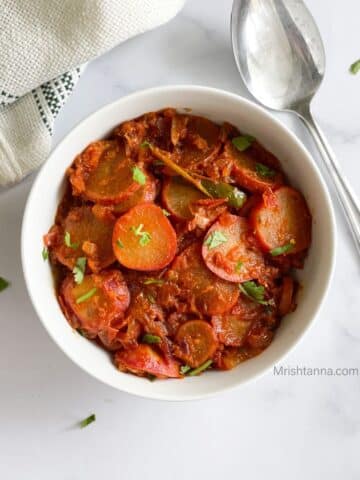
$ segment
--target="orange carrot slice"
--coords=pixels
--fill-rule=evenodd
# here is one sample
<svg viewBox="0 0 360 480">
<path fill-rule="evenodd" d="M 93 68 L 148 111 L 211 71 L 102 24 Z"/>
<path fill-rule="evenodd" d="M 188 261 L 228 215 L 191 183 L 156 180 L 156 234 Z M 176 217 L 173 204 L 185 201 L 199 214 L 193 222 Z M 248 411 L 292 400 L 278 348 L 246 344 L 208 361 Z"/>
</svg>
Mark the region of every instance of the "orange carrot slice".
<svg viewBox="0 0 360 480">
<path fill-rule="evenodd" d="M 215 332 L 209 323 L 203 320 L 190 320 L 190 321 L 183 323 L 178 330 L 175 337 L 176 346 L 174 351 L 176 356 L 180 358 L 188 365 L 193 368 L 195 368 L 201 365 L 207 360 L 211 358 L 215 352 L 218 344 Z"/>
<path fill-rule="evenodd" d="M 81 284 L 76 284 L 72 275 L 70 273 L 64 280 L 60 288 L 60 298 L 64 313 L 72 327 L 80 330 L 87 338 L 95 338 L 102 329 L 118 318 L 121 318 L 125 310 L 128 308 L 130 300 L 130 294 L 121 273 L 115 269 L 97 274 L 85 275 Z"/>
<path fill-rule="evenodd" d="M 208 231 L 203 243 L 202 251 L 202 255 L 208 268 L 218 276 L 228 281 L 238 283 L 261 277 L 265 268 L 263 255 L 256 245 L 250 229 L 248 221 L 244 218 L 224 212 Z"/>
<path fill-rule="evenodd" d="M 311 240 L 311 216 L 303 196 L 296 190 L 290 187 L 284 186 L 272 193 L 263 195 L 263 201 L 256 207 L 253 210 L 250 217 L 257 237 L 264 250 L 271 253 L 275 256 L 293 254 L 305 250 L 309 247 Z"/>
<path fill-rule="evenodd" d="M 141 376 L 143 376 L 147 374 L 154 375 L 158 378 L 180 378 L 178 363 L 174 360 L 164 358 L 150 346 L 145 344 L 141 344 L 136 347 L 131 349 L 123 350 L 116 352 L 114 357 L 114 361 L 118 369 L 125 372 L 131 372 Z"/>
<path fill-rule="evenodd" d="M 113 235 L 113 250 L 119 262 L 127 268 L 145 271 L 158 270 L 168 265 L 173 259 L 176 253 L 177 239 L 175 231 L 161 208 L 153 204 L 141 204 L 134 207 L 118 219 L 115 225 Z"/>
</svg>

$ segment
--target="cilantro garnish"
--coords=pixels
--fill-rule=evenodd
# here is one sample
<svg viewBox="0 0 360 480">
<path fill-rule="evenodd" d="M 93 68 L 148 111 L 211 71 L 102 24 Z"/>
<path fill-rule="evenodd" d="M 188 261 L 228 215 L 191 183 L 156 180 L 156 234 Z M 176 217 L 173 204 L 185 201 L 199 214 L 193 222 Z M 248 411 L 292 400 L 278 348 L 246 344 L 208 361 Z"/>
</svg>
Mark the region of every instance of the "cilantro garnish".
<svg viewBox="0 0 360 480">
<path fill-rule="evenodd" d="M 72 271 L 73 275 L 74 275 L 74 279 L 77 284 L 81 284 L 83 281 L 86 267 L 86 263 L 87 261 L 86 257 L 81 257 L 77 258 L 76 263 Z"/>
<path fill-rule="evenodd" d="M 133 180 L 140 184 L 141 185 L 145 185 L 146 181 L 146 176 L 143 171 L 136 166 L 135 165 L 132 169 L 133 177 L 132 175 Z"/>
<path fill-rule="evenodd" d="M 139 243 L 141 246 L 145 246 L 151 241 L 151 237 L 150 233 L 147 232 L 142 230 L 144 226 L 145 225 L 141 224 L 137 227 L 131 227 L 131 229 L 135 235 L 140 237 L 139 242 Z"/>
<path fill-rule="evenodd" d="M 227 237 L 221 232 L 216 230 L 212 232 L 211 232 L 209 236 L 207 238 L 204 243 L 208 248 L 210 250 L 215 248 L 224 243 L 228 241 Z"/>
<path fill-rule="evenodd" d="M 76 299 L 76 304 L 79 304 L 89 299 L 96 293 L 97 289 L 96 286 L 89 291 L 84 294 Z"/>
<path fill-rule="evenodd" d="M 359 59 L 352 64 L 349 69 L 350 73 L 354 74 L 354 75 L 358 73 L 360 70 L 360 59 Z"/>
<path fill-rule="evenodd" d="M 84 428 L 88 426 L 90 424 L 96 421 L 96 415 L 94 414 L 92 414 L 80 422 L 80 428 Z"/>
<path fill-rule="evenodd" d="M 64 242 L 66 246 L 73 249 L 77 249 L 79 247 L 79 243 L 72 243 L 71 241 L 71 237 L 69 232 L 67 230 L 64 235 Z"/>
<path fill-rule="evenodd" d="M 214 361 L 210 359 L 198 367 L 190 371 L 189 371 L 188 375 L 191 376 L 195 376 L 207 369 L 208 369 L 213 362 Z"/>
<path fill-rule="evenodd" d="M 291 239 L 289 243 L 282 246 L 277 247 L 271 250 L 270 253 L 273 256 L 278 256 L 291 251 L 294 247 L 295 243 L 296 243 L 294 239 Z"/>
<path fill-rule="evenodd" d="M 240 284 L 239 283 L 239 287 L 242 293 L 253 301 L 260 304 L 265 305 L 269 305 L 273 303 L 273 300 L 265 300 L 264 297 L 265 293 L 265 289 L 263 285 L 259 285 L 254 281 L 247 281 Z"/>
<path fill-rule="evenodd" d="M 245 150 L 251 146 L 255 139 L 253 136 L 247 135 L 242 135 L 232 139 L 232 142 L 235 147 L 241 152 L 245 151 Z"/>
<path fill-rule="evenodd" d="M 156 344 L 161 343 L 161 338 L 158 336 L 147 333 L 142 336 L 142 340 L 144 343 L 151 344 Z"/>
<path fill-rule="evenodd" d="M 4 290 L 9 287 L 10 283 L 11 282 L 9 282 L 5 279 L 2 277 L 0 277 L 0 292 Z"/>
<path fill-rule="evenodd" d="M 265 165 L 261 163 L 256 163 L 255 165 L 255 169 L 257 174 L 259 177 L 268 178 L 273 178 L 276 174 L 276 172 L 272 169 Z"/>
</svg>

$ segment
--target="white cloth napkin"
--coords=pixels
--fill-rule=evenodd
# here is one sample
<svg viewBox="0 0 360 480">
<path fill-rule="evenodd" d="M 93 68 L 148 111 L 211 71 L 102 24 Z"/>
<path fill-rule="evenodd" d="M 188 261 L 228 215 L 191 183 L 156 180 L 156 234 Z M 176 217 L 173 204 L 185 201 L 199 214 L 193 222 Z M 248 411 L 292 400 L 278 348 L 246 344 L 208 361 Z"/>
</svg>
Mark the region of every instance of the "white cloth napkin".
<svg viewBox="0 0 360 480">
<path fill-rule="evenodd" d="M 0 16 L 0 185 L 4 186 L 18 181 L 35 169 L 45 160 L 50 150 L 54 119 L 74 88 L 85 63 L 131 37 L 165 23 L 178 13 L 186 0 L 2 0 Z"/>
</svg>

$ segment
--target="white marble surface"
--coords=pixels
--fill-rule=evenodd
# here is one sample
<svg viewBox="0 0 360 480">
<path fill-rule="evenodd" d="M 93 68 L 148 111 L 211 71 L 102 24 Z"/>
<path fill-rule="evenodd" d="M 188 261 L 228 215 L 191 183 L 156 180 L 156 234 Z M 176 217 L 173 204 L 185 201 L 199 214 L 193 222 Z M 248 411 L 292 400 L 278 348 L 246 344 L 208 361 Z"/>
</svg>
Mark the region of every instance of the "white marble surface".
<svg viewBox="0 0 360 480">
<path fill-rule="evenodd" d="M 175 480 L 202 478 L 291 479 L 318 478 L 355 480 L 360 478 L 359 448 L 360 434 L 360 377 L 279 377 L 270 373 L 255 383 L 213 399 L 185 404 L 148 401 L 123 394 L 99 383 L 73 365 L 50 339 L 37 319 L 27 295 L 21 271 L 19 246 L 22 212 L 32 182 L 31 178 L 12 190 L 0 194 L 0 275 L 10 279 L 13 285 L 0 296 L 0 478 L 4 480 L 41 479 L 65 480 L 105 478 Z M 233 61 L 229 40 L 230 0 L 189 0 L 184 11 L 168 25 L 127 42 L 91 64 L 57 121 L 56 143 L 80 120 L 106 103 L 135 90 L 159 84 L 192 83 L 215 86 L 245 95 Z M 358 0 L 344 0 L 340 3 L 326 0 L 307 0 L 308 4 L 317 20 L 323 35 L 328 57 L 327 76 L 314 104 L 314 111 L 330 140 L 346 173 L 360 195 L 360 76 L 354 77 L 347 73 L 348 65 L 360 56 L 359 5 Z M 339 209 L 336 204 L 339 237 L 335 277 L 327 302 L 310 333 L 282 365 L 317 367 L 360 367 L 360 328 L 359 263 Z M 316 156 L 312 143 L 298 121 L 285 115 L 278 115 L 281 121 L 289 125 Z M 96 413 L 98 422 L 83 430 L 78 429 L 75 423 L 92 412 Z"/>
</svg>

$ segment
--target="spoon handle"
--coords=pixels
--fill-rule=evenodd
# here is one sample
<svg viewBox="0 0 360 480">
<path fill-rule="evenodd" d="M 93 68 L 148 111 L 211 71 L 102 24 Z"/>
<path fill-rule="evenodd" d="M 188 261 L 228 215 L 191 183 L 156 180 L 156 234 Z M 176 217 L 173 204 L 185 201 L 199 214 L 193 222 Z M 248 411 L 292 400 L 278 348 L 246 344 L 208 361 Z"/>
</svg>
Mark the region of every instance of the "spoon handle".
<svg viewBox="0 0 360 480">
<path fill-rule="evenodd" d="M 343 209 L 352 233 L 355 244 L 360 256 L 360 205 L 359 200 L 342 174 L 339 168 L 335 155 L 325 137 L 311 114 L 310 107 L 306 105 L 306 107 L 297 112 L 300 117 L 306 125 L 319 149 L 323 160 L 329 174 L 333 181 L 339 201 Z"/>
</svg>

